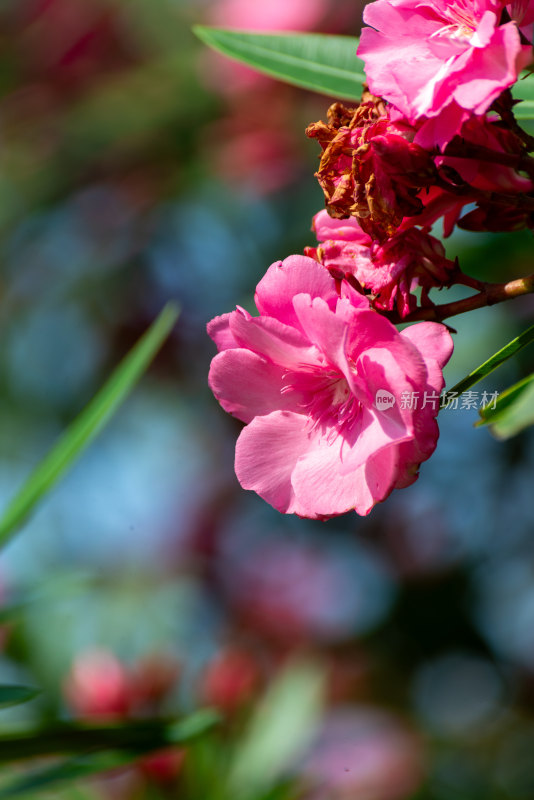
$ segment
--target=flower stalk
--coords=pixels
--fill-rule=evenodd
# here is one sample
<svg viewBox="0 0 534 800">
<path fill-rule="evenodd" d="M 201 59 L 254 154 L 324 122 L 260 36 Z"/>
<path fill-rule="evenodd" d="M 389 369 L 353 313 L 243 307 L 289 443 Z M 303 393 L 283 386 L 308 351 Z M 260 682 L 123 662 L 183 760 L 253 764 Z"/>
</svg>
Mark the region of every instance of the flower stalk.
<svg viewBox="0 0 534 800">
<path fill-rule="evenodd" d="M 534 273 L 528 276 L 503 283 L 490 283 L 473 281 L 480 289 L 479 293 L 470 297 L 440 305 L 419 309 L 402 318 L 395 312 L 387 312 L 386 316 L 394 323 L 419 321 L 423 320 L 441 322 L 448 318 L 480 308 L 497 304 L 521 296 L 534 293 Z M 464 281 L 460 281 L 466 285 L 474 285 Z"/>
</svg>

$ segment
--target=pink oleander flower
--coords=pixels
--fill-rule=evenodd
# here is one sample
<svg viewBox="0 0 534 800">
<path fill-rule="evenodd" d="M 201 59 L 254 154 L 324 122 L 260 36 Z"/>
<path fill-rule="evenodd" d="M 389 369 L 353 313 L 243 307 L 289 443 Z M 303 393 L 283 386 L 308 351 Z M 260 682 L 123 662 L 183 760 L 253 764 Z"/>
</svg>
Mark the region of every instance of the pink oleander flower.
<svg viewBox="0 0 534 800">
<path fill-rule="evenodd" d="M 399 231 L 414 226 L 429 228 L 442 216 L 445 236 L 450 234 L 466 206 L 473 203 L 483 205 L 492 221 L 489 230 L 498 230 L 499 210 L 503 212 L 503 230 L 510 230 L 510 220 L 523 220 L 519 227 L 530 226 L 529 213 L 519 213 L 517 196 L 532 192 L 534 185 L 532 169 L 526 165 L 527 149 L 518 134 L 506 126 L 494 112 L 469 118 L 463 125 L 461 135 L 456 135 L 440 150 L 433 147 L 425 148 L 415 142 L 419 128 L 401 120 L 394 123 L 384 102 L 365 91 L 361 103 L 353 109 L 336 102 L 328 110 L 328 121 L 312 123 L 307 130 L 308 137 L 317 139 L 323 150 L 316 175 L 323 190 L 329 215 L 337 219 L 355 218 L 365 233 L 386 246 L 389 239 Z M 501 113 L 505 114 L 512 109 L 511 99 L 500 99 Z M 521 172 L 530 169 L 530 178 Z"/>
<path fill-rule="evenodd" d="M 442 216 L 445 236 L 449 236 L 455 225 L 465 229 L 484 231 L 511 231 L 533 226 L 531 210 L 522 208 L 521 197 L 534 190 L 534 179 L 521 173 L 525 151 L 524 144 L 515 132 L 499 124 L 498 119 L 484 115 L 470 118 L 462 127 L 462 136 L 455 137 L 444 149 L 444 155 L 434 158 L 441 176 L 450 175 L 454 184 L 463 183 L 463 191 L 457 195 L 443 188 L 432 187 L 420 195 L 425 207 L 423 212 L 405 223 L 429 226 Z M 461 218 L 465 207 L 474 203 L 478 206 Z"/>
<path fill-rule="evenodd" d="M 412 123 L 420 122 L 423 117 L 430 121 L 419 130 L 415 141 L 425 146 L 435 144 L 442 146 L 451 140 L 470 116 L 483 114 L 500 94 L 515 82 L 520 72 L 532 59 L 532 46 L 522 43 L 518 26 L 514 20 L 500 24 L 506 4 L 503 0 L 376 0 L 365 7 L 364 20 L 370 27 L 363 28 L 358 54 L 365 61 L 368 83 L 372 92 L 388 100 L 402 116 Z"/>
<path fill-rule="evenodd" d="M 533 179 L 520 174 L 521 158 L 525 153 L 525 146 L 515 132 L 500 125 L 497 120 L 485 115 L 481 117 L 473 117 L 464 124 L 461 136 L 453 140 L 445 150 L 444 155 L 436 158 L 437 167 L 452 167 L 460 176 L 464 182 L 475 189 L 497 193 L 518 194 L 530 192 L 534 189 Z M 511 165 L 498 163 L 501 156 L 512 158 Z M 477 151 L 485 152 L 486 157 L 482 159 L 478 156 Z M 516 165 L 512 164 L 515 157 Z"/>
<path fill-rule="evenodd" d="M 292 256 L 271 266 L 257 288 L 255 299 L 260 316 L 254 317 L 241 308 L 212 320 L 207 329 L 221 351 L 212 361 L 209 378 L 210 387 L 224 409 L 246 423 L 236 445 L 235 471 L 242 487 L 256 492 L 281 512 L 312 518 L 328 518 L 353 509 L 365 515 L 395 488 L 403 488 L 416 480 L 420 463 L 430 456 L 437 443 L 437 396 L 443 387 L 442 368 L 452 353 L 452 340 L 445 326 L 427 321 L 399 332 L 386 318 L 370 308 L 368 300 L 343 281 L 339 293 L 335 279 L 319 263 L 305 256 Z M 427 403 L 405 402 L 415 394 Z"/>
<path fill-rule="evenodd" d="M 335 278 L 342 278 L 350 275 L 354 277 L 362 289 L 374 294 L 373 307 L 383 310 L 392 310 L 396 308 L 401 317 L 405 317 L 417 307 L 417 299 L 413 292 L 421 286 L 421 305 L 431 305 L 428 295 L 429 289 L 450 284 L 453 274 L 457 269 L 456 263 L 446 258 L 443 246 L 438 240 L 425 231 L 412 227 L 399 231 L 382 243 L 374 241 L 363 232 L 356 219 L 336 220 L 330 218 L 326 211 L 321 211 L 314 217 L 313 226 L 320 244 L 316 249 L 308 248 L 306 252 L 325 266 Z"/>
</svg>

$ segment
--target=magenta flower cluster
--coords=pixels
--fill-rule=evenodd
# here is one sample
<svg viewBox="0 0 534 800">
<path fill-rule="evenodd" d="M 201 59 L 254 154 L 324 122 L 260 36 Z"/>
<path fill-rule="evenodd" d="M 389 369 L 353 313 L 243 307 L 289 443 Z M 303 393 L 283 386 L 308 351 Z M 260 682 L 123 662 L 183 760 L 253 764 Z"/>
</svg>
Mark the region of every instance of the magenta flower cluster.
<svg viewBox="0 0 534 800">
<path fill-rule="evenodd" d="M 280 511 L 321 520 L 352 510 L 365 515 L 396 488 L 404 488 L 417 479 L 420 464 L 434 452 L 438 436 L 438 398 L 444 386 L 442 370 L 453 350 L 451 335 L 436 313 L 429 290 L 469 282 L 429 229 L 440 219 L 446 237 L 456 225 L 472 230 L 510 230 L 534 226 L 533 171 L 525 157 L 532 143 L 516 123 L 509 89 L 531 60 L 534 1 L 470 0 L 378 0 L 366 6 L 359 54 L 365 62 L 368 83 L 359 106 L 350 109 L 337 102 L 329 109 L 327 122 L 312 123 L 306 133 L 320 143 L 322 154 L 317 175 L 327 206 L 313 218 L 318 244 L 271 266 L 256 288 L 257 317 L 240 308 L 213 320 L 207 328 L 219 351 L 210 368 L 209 385 L 223 408 L 246 424 L 237 441 L 235 467 L 241 486 L 258 494 Z M 400 401 L 412 393 L 434 399 L 418 407 Z M 395 322 L 425 319 L 398 331 Z"/>
<path fill-rule="evenodd" d="M 420 125 L 416 139 L 419 143 L 445 145 L 460 131 L 462 124 L 472 116 L 485 113 L 502 92 L 516 81 L 519 73 L 532 59 L 531 38 L 522 37 L 520 27 L 532 21 L 532 4 L 523 2 L 506 3 L 501 0 L 378 0 L 367 5 L 364 12 L 364 20 L 368 26 L 362 32 L 359 54 L 365 61 L 370 91 L 390 102 L 397 113 L 413 124 Z"/>
</svg>

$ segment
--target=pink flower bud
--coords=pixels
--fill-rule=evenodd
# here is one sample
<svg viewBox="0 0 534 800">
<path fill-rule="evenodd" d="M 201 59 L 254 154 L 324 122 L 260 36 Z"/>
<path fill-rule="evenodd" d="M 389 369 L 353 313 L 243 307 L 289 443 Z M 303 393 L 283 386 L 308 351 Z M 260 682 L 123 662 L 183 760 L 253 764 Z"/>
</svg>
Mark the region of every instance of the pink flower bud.
<svg viewBox="0 0 534 800">
<path fill-rule="evenodd" d="M 252 698 L 260 686 L 260 674 L 257 662 L 247 651 L 234 648 L 230 648 L 220 652 L 207 666 L 201 678 L 199 688 L 199 694 L 201 701 L 207 705 L 212 706 L 228 713 L 232 713 Z"/>
<path fill-rule="evenodd" d="M 75 713 L 82 717 L 105 718 L 123 717 L 128 714 L 130 706 L 130 697 L 128 676 L 124 665 L 110 652 L 103 650 L 92 650 L 84 653 L 77 657 L 64 685 L 64 693 L 68 704 Z"/>
</svg>

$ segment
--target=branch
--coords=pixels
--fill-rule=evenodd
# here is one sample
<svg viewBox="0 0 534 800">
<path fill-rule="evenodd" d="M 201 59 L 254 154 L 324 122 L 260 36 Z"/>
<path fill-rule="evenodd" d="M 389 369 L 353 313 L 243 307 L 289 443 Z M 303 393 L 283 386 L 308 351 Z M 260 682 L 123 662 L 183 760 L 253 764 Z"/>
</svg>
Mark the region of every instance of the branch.
<svg viewBox="0 0 534 800">
<path fill-rule="evenodd" d="M 513 193 L 495 192 L 486 190 L 478 189 L 462 181 L 461 183 L 455 184 L 446 179 L 443 174 L 438 173 L 435 181 L 435 185 L 449 193 L 459 197 L 463 197 L 470 201 L 506 208 L 518 208 L 523 211 L 534 211 L 534 197 L 524 193 Z M 441 167 L 441 173 L 455 173 L 450 167 Z M 455 178 L 460 176 L 454 175 Z"/>
<path fill-rule="evenodd" d="M 477 294 L 461 300 L 445 304 L 418 309 L 403 318 L 396 312 L 389 312 L 385 314 L 394 323 L 408 322 L 426 320 L 441 322 L 445 319 L 480 308 L 492 305 L 534 292 L 534 274 L 502 284 L 480 283 L 481 291 Z"/>
<path fill-rule="evenodd" d="M 447 145 L 443 153 L 436 151 L 431 152 L 433 155 L 461 159 L 476 159 L 480 161 L 497 164 L 510 167 L 517 170 L 523 170 L 532 178 L 534 178 L 534 158 L 524 153 L 515 154 L 504 152 L 499 152 L 483 146 L 470 143 L 466 141 L 457 142 L 453 141 Z"/>
</svg>

